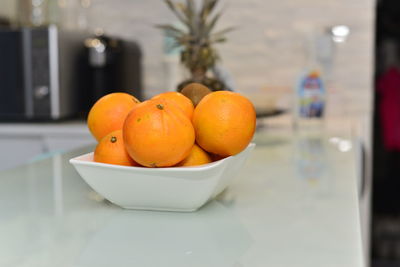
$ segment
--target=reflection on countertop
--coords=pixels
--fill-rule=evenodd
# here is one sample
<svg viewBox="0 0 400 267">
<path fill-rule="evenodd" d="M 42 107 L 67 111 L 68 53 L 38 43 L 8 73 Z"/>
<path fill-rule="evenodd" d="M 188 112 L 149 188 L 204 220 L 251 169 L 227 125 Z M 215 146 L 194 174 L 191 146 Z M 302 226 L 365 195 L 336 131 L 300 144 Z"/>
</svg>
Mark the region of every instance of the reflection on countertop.
<svg viewBox="0 0 400 267">
<path fill-rule="evenodd" d="M 38 266 L 42 267 L 65 266 L 161 266 L 167 262 L 169 266 L 252 266 L 272 266 L 276 267 L 291 266 L 307 267 L 324 266 L 329 262 L 329 266 L 352 267 L 362 266 L 361 240 L 359 227 L 355 156 L 354 150 L 351 146 L 345 151 L 340 150 L 340 145 L 328 135 L 310 137 L 278 133 L 266 129 L 256 133 L 255 140 L 257 146 L 243 169 L 239 171 L 238 178 L 220 195 L 197 212 L 190 213 L 157 212 L 124 210 L 106 201 L 86 185 L 68 162 L 70 158 L 89 151 L 89 147 L 62 154 L 56 154 L 51 157 L 0 173 L 0 266 Z M 351 140 L 342 137 L 347 143 Z"/>
</svg>

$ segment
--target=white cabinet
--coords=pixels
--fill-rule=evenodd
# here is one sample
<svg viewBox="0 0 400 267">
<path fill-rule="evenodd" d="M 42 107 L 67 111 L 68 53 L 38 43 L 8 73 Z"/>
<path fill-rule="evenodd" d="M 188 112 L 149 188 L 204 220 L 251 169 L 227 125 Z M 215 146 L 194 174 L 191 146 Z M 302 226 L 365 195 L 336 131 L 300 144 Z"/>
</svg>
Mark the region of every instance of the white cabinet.
<svg viewBox="0 0 400 267">
<path fill-rule="evenodd" d="M 85 123 L 80 121 L 76 122 L 46 123 L 26 123 L 0 124 L 0 170 L 14 167 L 41 156 L 44 153 L 53 153 L 61 151 L 67 151 L 75 149 L 79 147 L 91 145 L 95 145 L 95 140 L 90 134 Z"/>
</svg>

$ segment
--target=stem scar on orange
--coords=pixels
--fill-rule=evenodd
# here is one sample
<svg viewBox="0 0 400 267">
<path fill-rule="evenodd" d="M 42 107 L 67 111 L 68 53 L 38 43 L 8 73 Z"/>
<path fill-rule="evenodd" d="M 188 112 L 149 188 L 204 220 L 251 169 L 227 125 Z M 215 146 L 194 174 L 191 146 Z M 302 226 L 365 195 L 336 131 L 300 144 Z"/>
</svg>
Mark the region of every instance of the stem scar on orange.
<svg viewBox="0 0 400 267">
<path fill-rule="evenodd" d="M 141 165 L 149 167 L 163 167 L 172 166 L 183 160 L 189 153 L 195 141 L 195 135 L 193 126 L 190 120 L 176 104 L 169 100 L 163 99 L 152 99 L 139 104 L 133 108 L 127 117 L 123 129 L 123 134 L 126 148 L 130 156 Z"/>
<path fill-rule="evenodd" d="M 202 148 L 208 152 L 225 157 L 237 154 L 246 148 L 254 135 L 256 123 L 256 113 L 253 104 L 245 97 L 238 93 L 226 91 L 218 91 L 209 94 L 204 97 L 196 107 L 193 116 L 193 123 L 196 134 L 196 141 Z"/>
<path fill-rule="evenodd" d="M 194 108 L 194 106 L 191 100 L 184 95 L 178 92 L 166 92 L 157 95 L 152 98 L 153 99 L 165 99 L 170 100 L 173 102 L 182 109 L 183 112 L 187 115 L 189 119 L 191 119 L 193 114 Z"/>
<path fill-rule="evenodd" d="M 102 139 L 98 144 L 94 152 L 94 161 L 97 162 L 112 164 L 128 166 L 141 166 L 130 158 L 125 148 L 123 139 L 122 130 L 118 130 L 110 133 L 104 137 Z"/>
<path fill-rule="evenodd" d="M 99 141 L 106 135 L 113 131 L 122 129 L 124 121 L 126 117 L 132 108 L 140 102 L 137 99 L 131 95 L 126 93 L 111 93 L 100 98 L 93 106 L 90 111 L 88 115 L 87 121 L 88 127 L 93 136 Z"/>
</svg>

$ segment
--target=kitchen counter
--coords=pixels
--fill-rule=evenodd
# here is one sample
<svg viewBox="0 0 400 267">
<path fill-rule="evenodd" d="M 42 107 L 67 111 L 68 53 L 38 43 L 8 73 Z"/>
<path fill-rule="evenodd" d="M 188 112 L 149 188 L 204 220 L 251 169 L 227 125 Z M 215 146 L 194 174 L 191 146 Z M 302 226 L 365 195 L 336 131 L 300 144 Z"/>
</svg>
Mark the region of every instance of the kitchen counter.
<svg viewBox="0 0 400 267">
<path fill-rule="evenodd" d="M 81 147 L 94 144 L 95 140 L 91 135 L 86 124 L 83 120 L 68 120 L 70 121 L 52 122 L 38 122 L 0 123 L 0 147 L 3 151 L 7 151 L 7 157 L 2 157 L 0 163 L 0 170 L 6 169 L 14 167 L 38 157 L 42 157 L 43 155 L 61 151 L 69 151 Z"/>
<path fill-rule="evenodd" d="M 92 190 L 79 176 L 68 162 L 71 157 L 88 152 L 93 147 L 87 147 L 71 152 L 58 154 L 0 173 L 0 266 L 59 267 L 153 266 L 262 267 L 363 267 L 363 262 L 358 203 L 358 196 L 363 187 L 357 177 L 358 160 L 357 144 L 344 137 L 324 135 L 308 135 L 276 134 L 260 130 L 254 138 L 257 146 L 235 181 L 222 194 L 195 213 L 179 213 L 124 210 L 106 201 Z"/>
</svg>

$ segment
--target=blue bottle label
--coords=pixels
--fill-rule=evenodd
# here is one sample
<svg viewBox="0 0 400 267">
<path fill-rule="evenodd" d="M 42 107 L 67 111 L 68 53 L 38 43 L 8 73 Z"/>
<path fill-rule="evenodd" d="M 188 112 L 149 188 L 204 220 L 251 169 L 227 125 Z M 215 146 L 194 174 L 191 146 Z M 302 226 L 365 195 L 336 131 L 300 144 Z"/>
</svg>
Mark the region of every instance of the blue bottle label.
<svg viewBox="0 0 400 267">
<path fill-rule="evenodd" d="M 320 76 L 317 72 L 311 72 L 304 77 L 300 81 L 298 90 L 299 112 L 300 117 L 307 118 L 319 118 L 323 117 L 325 104 L 325 89 L 322 80 Z"/>
</svg>

